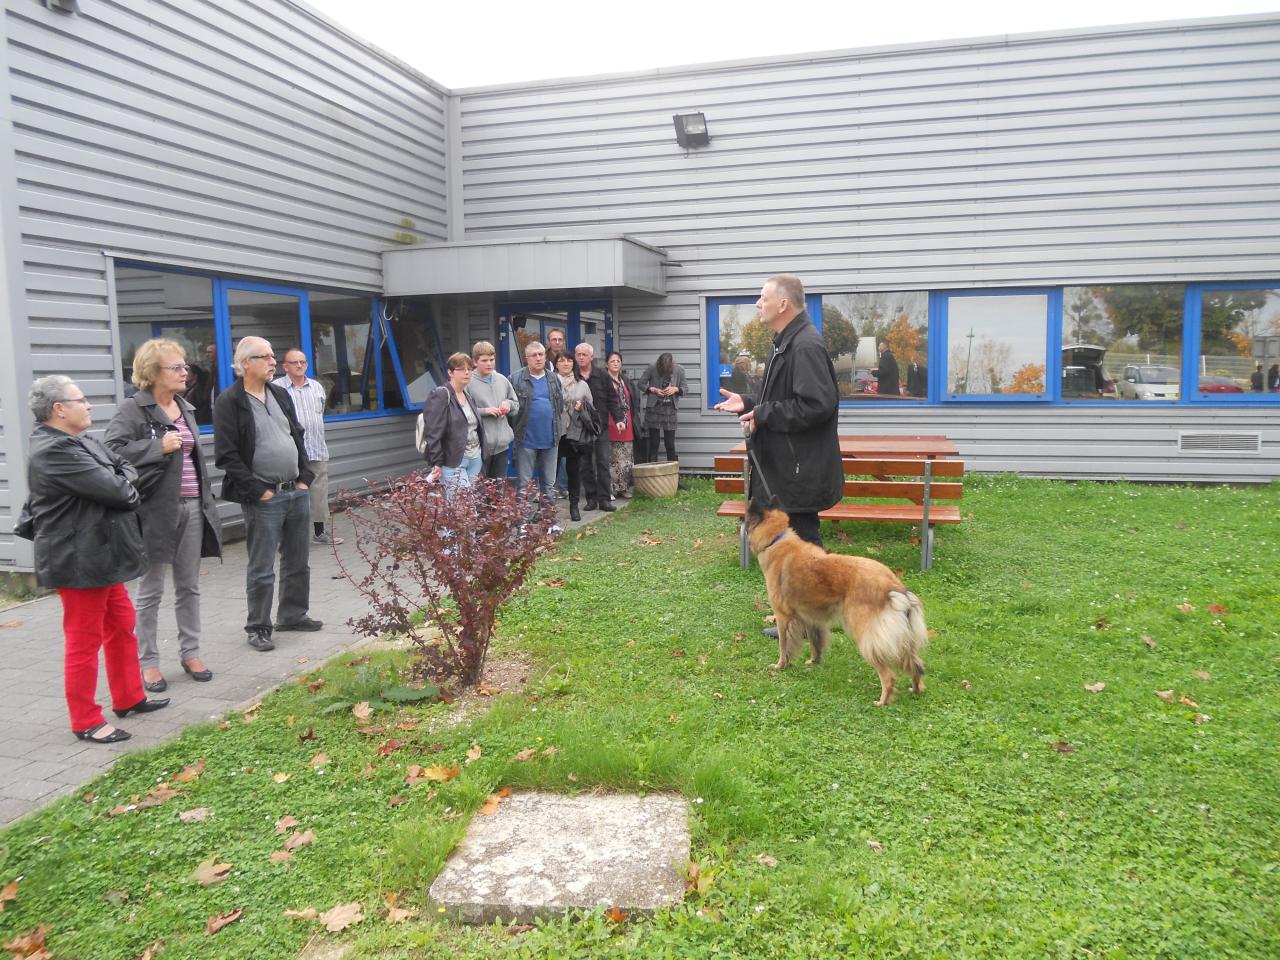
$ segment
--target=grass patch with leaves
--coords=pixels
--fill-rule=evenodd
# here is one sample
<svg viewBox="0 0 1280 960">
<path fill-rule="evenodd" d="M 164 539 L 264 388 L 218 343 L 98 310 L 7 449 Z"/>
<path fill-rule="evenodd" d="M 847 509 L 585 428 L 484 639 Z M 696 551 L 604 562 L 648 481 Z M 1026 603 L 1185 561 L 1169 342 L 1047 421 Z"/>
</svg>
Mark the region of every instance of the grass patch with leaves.
<svg viewBox="0 0 1280 960">
<path fill-rule="evenodd" d="M 45 922 L 54 957 L 131 958 L 163 939 L 163 958 L 294 957 L 322 924 L 285 918 L 283 910 L 360 903 L 365 920 L 339 933 L 355 958 L 620 956 L 625 957 L 1273 957 L 1280 954 L 1280 752 L 1277 748 L 1280 614 L 1276 601 L 1278 487 L 1218 488 L 1070 483 L 977 476 L 966 480 L 966 523 L 939 533 L 933 570 L 923 575 L 904 526 L 826 528 L 828 546 L 885 561 L 924 599 L 931 629 L 926 694 L 876 709 L 877 678 L 839 632 L 822 667 L 768 674 L 777 646 L 758 632 L 768 611 L 759 570 L 738 568 L 735 528 L 713 516 L 716 498 L 704 483 L 675 500 L 642 502 L 569 538 L 539 566 L 530 594 L 504 612 L 492 656 L 517 653 L 534 661 L 526 690 L 495 695 L 489 708 L 458 723 L 450 706 L 389 702 L 361 723 L 346 704 L 375 699 L 404 671 L 403 653 L 383 653 L 352 667 L 343 657 L 244 716 L 189 731 L 168 746 L 124 757 L 82 797 L 63 799 L 3 832 L 0 887 L 21 877 L 0 918 L 4 941 Z M 648 920 L 613 923 L 602 910 L 521 931 L 456 928 L 429 915 L 424 893 L 473 813 L 499 788 L 677 790 L 691 800 L 694 853 L 705 881 L 683 906 Z M 180 792 L 155 806 L 109 815 L 164 781 Z M 192 871 L 212 855 L 231 869 L 217 885 L 200 886 Z M 404 923 L 386 923 L 388 892 L 418 915 Z M 239 919 L 209 936 L 206 920 L 243 908 Z M 203 821 L 182 823 L 179 812 L 208 808 Z M 201 759 L 203 771 L 181 783 L 174 778 Z M 284 852 L 289 838 L 310 831 L 313 839 Z"/>
</svg>

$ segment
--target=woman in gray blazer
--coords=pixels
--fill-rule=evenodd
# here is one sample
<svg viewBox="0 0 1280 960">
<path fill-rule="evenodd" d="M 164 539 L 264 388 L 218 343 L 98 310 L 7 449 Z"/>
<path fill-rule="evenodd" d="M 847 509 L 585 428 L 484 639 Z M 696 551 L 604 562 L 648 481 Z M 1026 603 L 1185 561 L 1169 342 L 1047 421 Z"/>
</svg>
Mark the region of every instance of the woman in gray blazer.
<svg viewBox="0 0 1280 960">
<path fill-rule="evenodd" d="M 154 339 L 143 344 L 134 356 L 132 381 L 140 390 L 122 403 L 107 427 L 104 443 L 140 471 L 164 471 L 139 508 L 149 566 L 140 581 L 135 598 L 139 652 L 145 689 L 156 693 L 168 687 L 160 668 L 158 646 L 158 608 L 163 595 L 166 570 L 172 567 L 180 662 L 185 672 L 198 682 L 209 682 L 213 675 L 200 656 L 201 628 L 199 574 L 201 557 L 221 557 L 221 529 L 204 461 L 199 449 L 199 428 L 193 407 L 179 393 L 186 388 L 189 369 L 182 346 L 172 340 Z"/>
</svg>

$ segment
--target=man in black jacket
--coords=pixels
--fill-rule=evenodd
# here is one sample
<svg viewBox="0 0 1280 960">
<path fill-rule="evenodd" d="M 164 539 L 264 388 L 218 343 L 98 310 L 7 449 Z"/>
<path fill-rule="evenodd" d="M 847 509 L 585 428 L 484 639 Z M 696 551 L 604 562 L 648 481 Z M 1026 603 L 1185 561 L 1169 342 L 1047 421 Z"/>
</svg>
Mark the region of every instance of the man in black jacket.
<svg viewBox="0 0 1280 960">
<path fill-rule="evenodd" d="M 838 390 L 834 368 L 822 337 L 804 312 L 804 289 L 798 277 L 778 274 L 765 282 L 756 306 L 764 323 L 774 331 L 773 349 L 767 362 L 758 398 L 720 389 L 723 400 L 716 409 L 738 414 L 755 456 L 752 494 L 777 495 L 797 536 L 821 546 L 818 512 L 839 502 L 843 492 L 843 472 L 838 437 Z"/>
<path fill-rule="evenodd" d="M 882 341 L 879 344 L 879 365 L 876 372 L 877 380 L 877 391 L 879 395 L 901 396 L 900 373 L 895 356 L 886 342 Z"/>
<path fill-rule="evenodd" d="M 271 610 L 275 585 L 275 557 L 279 551 L 281 588 L 275 630 L 319 631 L 324 624 L 308 617 L 310 577 L 309 564 L 311 529 L 308 488 L 313 479 L 303 443 L 303 433 L 288 393 L 270 382 L 277 367 L 270 343 L 259 337 L 244 337 L 236 347 L 233 366 L 243 377 L 216 398 L 213 415 L 216 465 L 225 472 L 220 496 L 243 506 L 248 554 L 246 581 L 248 612 L 245 628 L 249 645 L 262 653 L 273 649 Z"/>
<path fill-rule="evenodd" d="M 579 378 L 587 383 L 592 395 L 594 417 L 598 431 L 591 454 L 583 456 L 580 467 L 586 492 L 585 510 L 598 509 L 605 512 L 613 512 L 616 508 L 612 502 L 609 437 L 608 432 L 608 376 L 604 370 L 594 364 L 594 348 L 590 343 L 582 342 L 575 349 L 575 362 Z"/>
</svg>

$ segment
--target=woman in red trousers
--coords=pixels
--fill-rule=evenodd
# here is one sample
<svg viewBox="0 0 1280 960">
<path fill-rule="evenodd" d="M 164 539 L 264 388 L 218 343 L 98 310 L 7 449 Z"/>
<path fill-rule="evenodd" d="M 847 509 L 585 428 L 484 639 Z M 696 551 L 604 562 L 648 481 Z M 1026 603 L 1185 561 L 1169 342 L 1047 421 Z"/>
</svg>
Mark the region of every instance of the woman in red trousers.
<svg viewBox="0 0 1280 960">
<path fill-rule="evenodd" d="M 123 583 L 140 575 L 147 567 L 136 510 L 141 499 L 133 485 L 139 476 L 133 466 L 84 433 L 92 425 L 91 405 L 81 389 L 68 377 L 53 374 L 33 383 L 28 404 L 38 425 L 31 436 L 28 478 L 30 497 L 27 508 L 34 544 L 36 577 L 39 585 L 57 590 L 64 609 L 65 689 L 72 730 L 79 739 L 94 743 L 112 743 L 130 738 L 128 733 L 107 723 L 96 700 L 99 649 L 103 652 L 115 716 L 152 712 L 169 704 L 169 699 L 148 699 L 143 688 L 135 632 L 135 611 Z"/>
</svg>

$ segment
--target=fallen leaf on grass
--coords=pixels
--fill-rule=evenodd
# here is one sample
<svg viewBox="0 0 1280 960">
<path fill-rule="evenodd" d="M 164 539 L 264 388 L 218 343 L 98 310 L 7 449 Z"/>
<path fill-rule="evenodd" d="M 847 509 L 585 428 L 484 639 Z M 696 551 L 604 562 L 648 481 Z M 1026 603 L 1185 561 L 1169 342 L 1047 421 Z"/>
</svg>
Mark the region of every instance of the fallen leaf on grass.
<svg viewBox="0 0 1280 960">
<path fill-rule="evenodd" d="M 367 721 L 372 715 L 373 711 L 367 701 L 362 701 L 353 706 L 352 711 L 352 715 L 358 720 L 362 722 Z"/>
<path fill-rule="evenodd" d="M 882 845 L 878 841 L 873 838 L 868 838 L 866 842 L 868 847 L 877 853 L 882 853 L 883 849 Z"/>
<path fill-rule="evenodd" d="M 1168 690 L 1159 690 L 1155 691 L 1155 695 L 1164 701 L 1170 703 L 1174 702 L 1174 692 L 1173 688 Z"/>
<path fill-rule="evenodd" d="M 1148 648 L 1152 650 L 1156 648 L 1156 641 L 1148 635 L 1144 635 L 1140 638 Z"/>
<path fill-rule="evenodd" d="M 319 739 L 313 727 L 309 727 L 306 732 L 298 736 L 298 738 L 300 745 L 308 741 L 313 741 Z"/>
<path fill-rule="evenodd" d="M 269 858 L 269 862 L 272 864 L 277 864 L 287 862 L 293 859 L 293 854 L 287 851 L 279 850 L 272 853 Z"/>
<path fill-rule="evenodd" d="M 202 807 L 180 812 L 178 815 L 179 820 L 185 824 L 204 822 L 212 812 L 210 808 Z"/>
<path fill-rule="evenodd" d="M 1198 703 L 1186 695 L 1184 694 L 1179 697 L 1179 703 L 1194 708 L 1198 708 Z"/>
<path fill-rule="evenodd" d="M 534 747 L 519 751 L 511 759 L 516 762 L 525 762 L 534 759 L 538 754 L 538 750 Z"/>
<path fill-rule="evenodd" d="M 48 932 L 52 929 L 50 925 L 41 924 L 26 933 L 17 936 L 3 945 L 6 950 L 10 951 L 14 960 L 46 960 L 53 956 L 44 949 L 45 939 Z"/>
<path fill-rule="evenodd" d="M 231 729 L 233 725 L 230 721 L 221 721 L 218 725 L 218 730 L 223 731 Z"/>
<path fill-rule="evenodd" d="M 289 774 L 282 772 L 278 772 L 272 776 L 273 783 L 282 784 L 289 780 Z"/>
<path fill-rule="evenodd" d="M 275 825 L 275 829 L 278 834 L 283 834 L 294 827 L 300 825 L 299 821 L 291 815 L 286 815 L 278 820 Z"/>
<path fill-rule="evenodd" d="M 683 658 L 686 656 L 686 652 L 682 649 L 675 649 L 671 651 L 671 656 L 675 658 Z"/>
<path fill-rule="evenodd" d="M 476 692 L 479 696 L 490 697 L 495 696 L 503 692 L 501 688 L 482 684 L 477 687 Z"/>
<path fill-rule="evenodd" d="M 148 945 L 136 960 L 154 960 L 159 954 L 163 946 L 163 941 L 159 940 Z"/>
<path fill-rule="evenodd" d="M 1195 611 L 1196 607 L 1188 602 L 1184 602 L 1177 605 L 1176 609 L 1185 614 L 1188 614 Z"/>
<path fill-rule="evenodd" d="M 476 742 L 466 753 L 466 763 L 469 764 L 480 758 L 482 754 L 482 747 Z"/>
<path fill-rule="evenodd" d="M 388 805 L 392 807 L 397 807 L 405 802 L 407 798 L 401 795 L 394 795 L 388 799 Z"/>
<path fill-rule="evenodd" d="M 151 789 L 146 796 L 140 799 L 135 797 L 130 803 L 116 806 L 108 812 L 108 816 L 115 816 L 160 805 L 178 795 L 181 792 L 162 782 Z"/>
<path fill-rule="evenodd" d="M 319 678 L 306 685 L 308 690 L 313 693 L 318 691 L 327 684 L 327 680 L 323 678 Z"/>
<path fill-rule="evenodd" d="M 395 724 L 394 729 L 404 731 L 411 731 L 416 729 L 417 725 L 417 721 L 412 719 L 406 719 Z"/>
<path fill-rule="evenodd" d="M 319 919 L 324 923 L 327 931 L 334 933 L 340 932 L 355 924 L 363 921 L 362 905 L 358 902 L 345 904 L 337 905 L 320 915 Z"/>
<path fill-rule="evenodd" d="M 180 772 L 173 777 L 173 780 L 180 783 L 187 783 L 192 782 L 199 778 L 205 770 L 206 766 L 204 758 L 199 761 L 186 767 Z"/>
<path fill-rule="evenodd" d="M 1211 720 L 1211 718 L 1203 713 L 1196 713 L 1193 718 L 1196 725 L 1201 725 Z"/>
<path fill-rule="evenodd" d="M 559 749 L 555 746 L 548 746 L 542 750 L 542 755 L 546 757 L 554 757 L 559 753 Z"/>
<path fill-rule="evenodd" d="M 507 933 L 514 936 L 532 931 L 535 927 L 531 924 L 516 924 L 507 928 Z"/>
<path fill-rule="evenodd" d="M 371 659 L 369 655 L 364 655 L 346 662 L 348 667 L 354 667 L 369 663 Z"/>
<path fill-rule="evenodd" d="M 386 732 L 386 727 L 379 725 L 367 725 L 365 726 L 358 726 L 356 729 L 357 733 L 365 735 L 379 735 Z"/>
<path fill-rule="evenodd" d="M 766 624 L 775 624 L 777 620 L 776 614 L 770 614 L 763 619 Z"/>
<path fill-rule="evenodd" d="M 962 679 L 961 684 L 963 689 L 967 690 L 972 688 L 972 683 L 966 679 Z"/>
<path fill-rule="evenodd" d="M 1098 682 L 1084 685 L 1085 690 L 1092 693 L 1099 693 L 1105 689 L 1106 684 L 1100 681 Z"/>
<path fill-rule="evenodd" d="M 503 799 L 511 795 L 512 791 L 510 787 L 504 787 L 499 790 L 491 794 L 480 807 L 477 812 L 480 816 L 489 816 L 496 812 L 500 805 Z"/>
<path fill-rule="evenodd" d="M 209 917 L 206 924 L 206 933 L 210 935 L 215 934 L 228 925 L 238 920 L 241 916 L 243 912 L 243 908 L 238 908 L 228 913 Z"/>
<path fill-rule="evenodd" d="M 762 853 L 755 857 L 756 862 L 764 866 L 771 868 L 775 868 L 778 862 L 776 858 L 768 854 Z"/>
<path fill-rule="evenodd" d="M 1208 606 L 1208 611 L 1213 614 L 1218 615 L 1224 614 L 1228 612 L 1226 607 L 1224 605 L 1217 603 L 1213 603 Z"/>
<path fill-rule="evenodd" d="M 319 913 L 313 906 L 308 906 L 299 910 L 293 909 L 285 909 L 283 912 L 284 918 L 305 920 L 310 921 L 319 918 Z"/>
<path fill-rule="evenodd" d="M 566 581 L 562 578 L 552 578 L 544 581 L 545 585 L 554 588 L 561 588 L 566 585 Z"/>
<path fill-rule="evenodd" d="M 1193 675 L 1197 678 L 1204 681 L 1208 681 L 1212 680 L 1212 676 L 1209 672 L 1202 670 L 1196 670 Z"/>
<path fill-rule="evenodd" d="M 284 846 L 284 851 L 292 851 L 301 847 L 309 845 L 313 843 L 315 839 L 314 831 L 308 830 L 301 832 L 296 832 L 290 835 L 285 841 Z"/>
<path fill-rule="evenodd" d="M 461 766 L 457 764 L 451 765 L 436 764 L 429 767 L 424 767 L 417 765 L 410 765 L 407 770 L 407 781 L 410 786 L 423 781 L 448 782 L 460 775 L 461 771 Z"/>
<path fill-rule="evenodd" d="M 1095 620 L 1092 626 L 1093 629 L 1098 630 L 1106 630 L 1111 629 L 1112 626 L 1106 615 L 1099 615 Z"/>
<path fill-rule="evenodd" d="M 698 896 L 704 896 L 714 884 L 714 873 L 707 870 L 697 862 L 690 860 L 686 868 L 686 894 L 694 894 Z"/>
<path fill-rule="evenodd" d="M 329 764 L 330 759 L 327 753 L 319 752 L 313 756 L 309 762 L 309 765 L 313 768 L 320 768 Z"/>
<path fill-rule="evenodd" d="M 217 854 L 201 862 L 190 876 L 203 887 L 208 887 L 217 885 L 224 881 L 232 869 L 232 865 L 228 863 L 217 863 Z"/>
<path fill-rule="evenodd" d="M 404 908 L 400 908 L 396 906 L 398 895 L 392 891 L 385 894 L 385 900 L 387 907 L 387 912 L 385 916 L 386 922 L 394 924 L 403 922 L 417 916 L 417 911 L 412 909 Z"/>
<path fill-rule="evenodd" d="M 367 779 L 376 775 L 376 768 L 371 764 L 367 764 L 365 768 L 361 771 L 360 776 Z"/>
<path fill-rule="evenodd" d="M 1052 744 L 1052 748 L 1057 752 L 1065 754 L 1073 753 L 1075 750 L 1074 746 L 1066 742 L 1060 741 Z"/>
<path fill-rule="evenodd" d="M 405 741 L 397 739 L 392 739 L 379 746 L 376 752 L 380 756 L 384 757 L 389 755 L 393 752 L 405 746 Z"/>
<path fill-rule="evenodd" d="M 633 639 L 628 641 L 625 645 L 628 648 L 635 648 L 637 644 L 635 640 Z"/>
<path fill-rule="evenodd" d="M 625 922 L 628 916 L 627 912 L 619 907 L 614 906 L 605 912 L 604 916 L 610 923 L 619 924 Z"/>
</svg>

